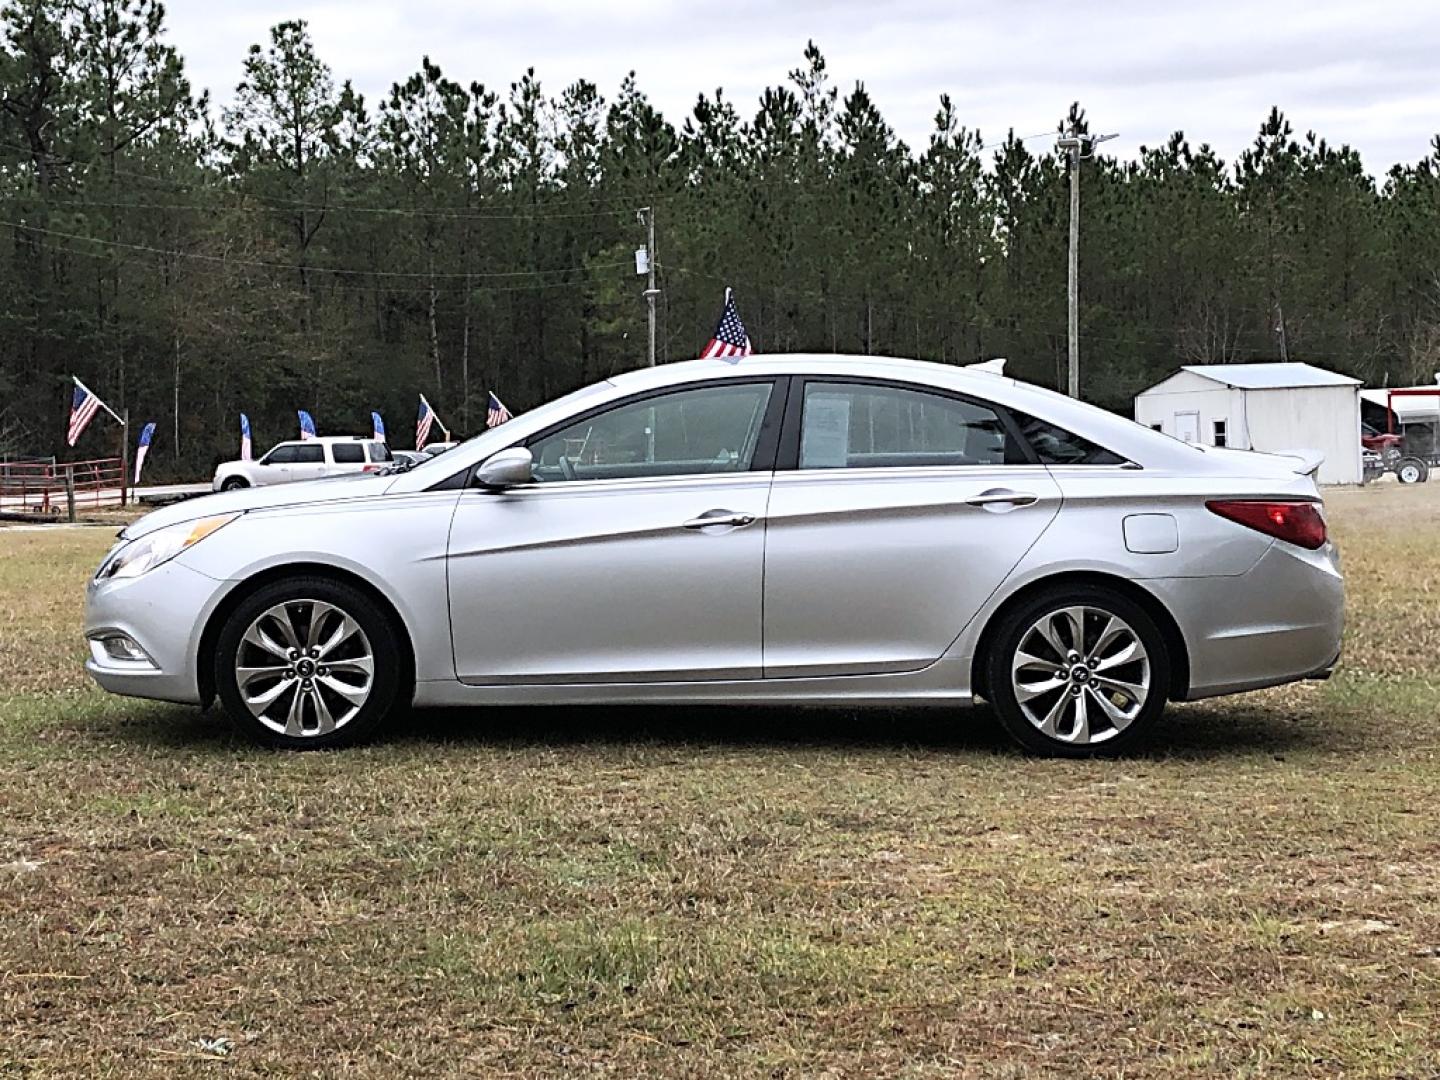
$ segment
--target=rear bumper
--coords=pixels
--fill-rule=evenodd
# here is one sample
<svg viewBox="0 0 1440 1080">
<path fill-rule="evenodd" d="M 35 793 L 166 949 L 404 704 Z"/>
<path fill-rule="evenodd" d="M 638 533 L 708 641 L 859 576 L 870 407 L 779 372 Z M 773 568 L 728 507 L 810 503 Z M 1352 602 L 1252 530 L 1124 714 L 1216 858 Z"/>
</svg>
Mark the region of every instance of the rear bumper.
<svg viewBox="0 0 1440 1080">
<path fill-rule="evenodd" d="M 1344 590 L 1336 554 L 1331 544 L 1315 552 L 1276 542 L 1248 573 L 1234 577 L 1153 580 L 1145 582 L 1175 617 L 1185 639 L 1191 665 L 1187 700 L 1276 686 L 1303 679 L 1327 677 L 1339 661 L 1344 623 Z"/>
</svg>

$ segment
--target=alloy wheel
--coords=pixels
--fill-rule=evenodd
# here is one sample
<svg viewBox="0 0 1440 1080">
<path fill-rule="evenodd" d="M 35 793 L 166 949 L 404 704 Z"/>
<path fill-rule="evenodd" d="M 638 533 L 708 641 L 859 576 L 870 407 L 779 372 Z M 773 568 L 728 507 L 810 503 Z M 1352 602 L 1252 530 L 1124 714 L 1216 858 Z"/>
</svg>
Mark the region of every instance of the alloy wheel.
<svg viewBox="0 0 1440 1080">
<path fill-rule="evenodd" d="M 357 621 L 336 605 L 316 599 L 291 599 L 272 606 L 255 618 L 244 633 L 236 654 L 234 674 L 242 702 L 252 715 L 274 733 L 294 737 L 313 737 L 331 734 L 354 718 L 369 698 L 374 685 L 375 663 L 371 643 Z"/>
<path fill-rule="evenodd" d="M 1074 745 L 1096 745 L 1118 736 L 1139 717 L 1152 691 L 1151 659 L 1140 637 L 1127 622 L 1110 612 L 1085 604 L 1054 609 L 1038 618 L 1022 636 L 1011 666 L 1011 680 L 1017 704 L 1030 725 L 1049 738 Z"/>
</svg>

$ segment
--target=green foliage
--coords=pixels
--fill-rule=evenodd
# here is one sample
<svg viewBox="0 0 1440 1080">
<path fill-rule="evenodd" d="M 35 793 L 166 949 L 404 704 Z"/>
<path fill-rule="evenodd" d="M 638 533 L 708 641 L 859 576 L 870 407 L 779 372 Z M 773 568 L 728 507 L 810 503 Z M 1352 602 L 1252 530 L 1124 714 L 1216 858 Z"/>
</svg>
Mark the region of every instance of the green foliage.
<svg viewBox="0 0 1440 1080">
<path fill-rule="evenodd" d="M 69 374 L 79 374 L 115 406 L 160 423 L 151 474 L 195 472 L 234 452 L 238 411 L 249 412 L 260 448 L 293 433 L 295 407 L 310 408 L 325 431 L 364 431 L 375 407 L 402 433 L 423 391 L 457 433 L 477 428 L 491 386 L 515 409 L 644 362 L 645 308 L 631 253 L 645 242 L 638 209 L 656 208 L 661 361 L 692 357 L 708 338 L 728 284 L 759 350 L 877 351 L 961 363 L 1006 355 L 1016 375 L 1055 386 L 1064 370 L 1068 165 L 1046 141 L 1008 137 L 988 148 L 943 94 L 926 145 L 912 149 L 898 139 L 862 83 L 840 87 L 813 41 L 783 84 L 767 89 L 749 114 L 716 89 L 677 125 L 656 109 L 630 74 L 610 98 L 585 79 L 554 92 L 530 69 L 500 94 L 446 74 L 428 58 L 373 107 L 318 56 L 304 21 L 281 22 L 245 56 L 242 81 L 216 122 L 206 96 L 194 96 L 156 0 L 10 0 L 0 10 L 0 224 L 11 236 L 0 265 L 0 390 L 11 448 L 59 452 Z M 1440 139 L 1424 161 L 1395 167 L 1378 187 L 1353 150 L 1295 130 L 1277 108 L 1233 167 L 1179 133 L 1125 163 L 1104 155 L 1083 162 L 1081 274 L 1082 387 L 1089 399 L 1123 410 L 1134 392 L 1182 363 L 1289 358 L 1315 361 L 1380 383 L 1427 379 L 1440 365 Z M 99 420 L 76 454 L 111 453 L 114 437 Z M 1075 102 L 1058 125 L 1087 130 L 1085 111 Z"/>
</svg>

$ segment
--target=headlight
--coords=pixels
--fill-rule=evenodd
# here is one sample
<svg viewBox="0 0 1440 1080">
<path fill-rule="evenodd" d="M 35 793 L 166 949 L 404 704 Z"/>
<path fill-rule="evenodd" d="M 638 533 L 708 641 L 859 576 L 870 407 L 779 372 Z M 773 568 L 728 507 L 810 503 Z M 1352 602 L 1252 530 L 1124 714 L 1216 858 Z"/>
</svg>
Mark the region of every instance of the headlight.
<svg viewBox="0 0 1440 1080">
<path fill-rule="evenodd" d="M 123 544 L 112 551 L 102 563 L 95 576 L 97 581 L 117 578 L 124 579 L 137 577 L 162 564 L 215 532 L 240 516 L 239 512 L 209 517 L 164 527 L 128 543 Z"/>
</svg>

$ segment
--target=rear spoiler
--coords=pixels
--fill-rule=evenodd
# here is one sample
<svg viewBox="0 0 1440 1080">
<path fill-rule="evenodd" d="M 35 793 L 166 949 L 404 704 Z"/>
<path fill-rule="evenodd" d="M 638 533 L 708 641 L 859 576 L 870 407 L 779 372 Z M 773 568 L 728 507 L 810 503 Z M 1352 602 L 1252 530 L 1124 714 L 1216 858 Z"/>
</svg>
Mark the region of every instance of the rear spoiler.
<svg viewBox="0 0 1440 1080">
<path fill-rule="evenodd" d="M 1315 450 L 1297 450 L 1282 453 L 1278 455 L 1294 461 L 1293 471 L 1298 475 L 1316 477 L 1321 466 L 1325 460 L 1325 456 L 1323 452 Z"/>
</svg>

